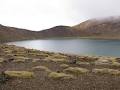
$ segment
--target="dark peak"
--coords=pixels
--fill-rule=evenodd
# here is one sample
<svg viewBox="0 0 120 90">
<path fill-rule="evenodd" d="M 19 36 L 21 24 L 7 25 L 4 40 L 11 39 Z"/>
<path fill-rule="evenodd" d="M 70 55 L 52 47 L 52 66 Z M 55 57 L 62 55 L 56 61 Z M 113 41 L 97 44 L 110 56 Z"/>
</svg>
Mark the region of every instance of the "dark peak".
<svg viewBox="0 0 120 90">
<path fill-rule="evenodd" d="M 63 28 L 61 29 L 66 28 L 71 28 L 68 26 L 59 25 L 59 26 L 52 27 L 52 29 L 55 28 Z"/>
</svg>

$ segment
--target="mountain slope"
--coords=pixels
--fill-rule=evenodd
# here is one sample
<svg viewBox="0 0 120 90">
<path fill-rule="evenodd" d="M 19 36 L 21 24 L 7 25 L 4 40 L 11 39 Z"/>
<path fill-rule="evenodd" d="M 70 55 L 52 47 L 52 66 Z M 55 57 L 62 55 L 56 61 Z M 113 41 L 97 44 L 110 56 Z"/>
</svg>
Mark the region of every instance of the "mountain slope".
<svg viewBox="0 0 120 90">
<path fill-rule="evenodd" d="M 83 36 L 84 32 L 82 31 L 80 31 L 76 29 L 69 26 L 57 26 L 55 27 L 41 31 L 39 31 L 39 34 L 44 37 L 68 37 L 79 36 Z"/>
<path fill-rule="evenodd" d="M 74 28 L 80 31 L 82 31 L 86 33 L 88 33 L 85 35 L 87 38 L 87 34 L 88 34 L 90 35 L 88 36 L 103 38 L 112 38 L 119 39 L 120 37 L 120 17 L 110 17 L 108 18 L 96 19 L 88 20 L 82 23 L 80 23 L 80 24 L 73 27 Z"/>
<path fill-rule="evenodd" d="M 0 25 L 0 41 L 3 42 L 12 41 L 21 40 L 32 39 L 36 38 L 37 35 L 36 32 L 23 29 L 16 28 L 12 27 L 8 27 L 6 26 Z"/>
</svg>

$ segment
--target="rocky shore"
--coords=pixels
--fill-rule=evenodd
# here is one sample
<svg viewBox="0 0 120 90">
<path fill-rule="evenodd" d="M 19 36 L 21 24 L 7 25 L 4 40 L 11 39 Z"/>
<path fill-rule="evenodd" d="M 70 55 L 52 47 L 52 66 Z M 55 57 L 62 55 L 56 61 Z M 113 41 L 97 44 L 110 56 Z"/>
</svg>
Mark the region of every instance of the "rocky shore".
<svg viewBox="0 0 120 90">
<path fill-rule="evenodd" d="M 120 80 L 120 58 L 114 57 L 103 57 L 99 56 L 95 57 L 89 56 L 82 56 L 70 55 L 59 53 L 55 53 L 42 51 L 31 49 L 27 49 L 23 47 L 19 47 L 12 45 L 1 44 L 0 47 L 0 90 L 120 90 L 120 84 L 119 86 Z"/>
</svg>

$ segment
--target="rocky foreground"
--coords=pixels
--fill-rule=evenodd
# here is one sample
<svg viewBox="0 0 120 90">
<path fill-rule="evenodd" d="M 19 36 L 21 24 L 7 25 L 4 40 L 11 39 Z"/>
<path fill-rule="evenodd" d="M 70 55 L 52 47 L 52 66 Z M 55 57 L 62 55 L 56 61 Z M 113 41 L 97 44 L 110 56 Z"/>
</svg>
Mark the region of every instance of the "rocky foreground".
<svg viewBox="0 0 120 90">
<path fill-rule="evenodd" d="M 120 58 L 106 57 L 100 57 L 80 56 L 70 55 L 58 53 L 53 53 L 35 50 L 31 49 L 27 49 L 22 47 L 18 47 L 13 45 L 9 45 L 3 44 L 1 45 L 0 46 L 0 90 L 120 90 L 120 84 L 119 86 L 120 80 Z"/>
</svg>

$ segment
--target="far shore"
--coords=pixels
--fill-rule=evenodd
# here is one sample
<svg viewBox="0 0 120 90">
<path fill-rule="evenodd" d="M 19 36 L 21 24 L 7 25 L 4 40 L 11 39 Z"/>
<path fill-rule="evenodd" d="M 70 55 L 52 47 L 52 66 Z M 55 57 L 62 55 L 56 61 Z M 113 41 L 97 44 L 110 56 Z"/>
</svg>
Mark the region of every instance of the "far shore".
<svg viewBox="0 0 120 90">
<path fill-rule="evenodd" d="M 1 45 L 2 44 L 4 43 L 15 42 L 24 41 L 35 40 L 39 40 L 52 39 L 87 39 L 100 40 L 120 40 L 120 38 L 116 37 L 99 37 L 95 36 L 83 37 L 78 36 L 76 37 L 77 36 L 73 37 L 75 36 L 71 37 L 67 36 L 69 37 L 48 37 L 38 38 L 28 39 L 18 40 L 20 39 L 16 40 L 0 40 Z"/>
</svg>

